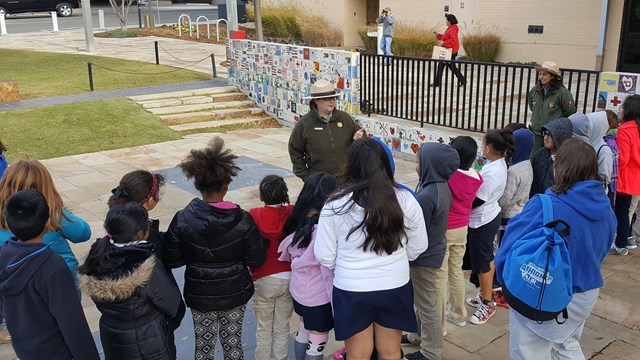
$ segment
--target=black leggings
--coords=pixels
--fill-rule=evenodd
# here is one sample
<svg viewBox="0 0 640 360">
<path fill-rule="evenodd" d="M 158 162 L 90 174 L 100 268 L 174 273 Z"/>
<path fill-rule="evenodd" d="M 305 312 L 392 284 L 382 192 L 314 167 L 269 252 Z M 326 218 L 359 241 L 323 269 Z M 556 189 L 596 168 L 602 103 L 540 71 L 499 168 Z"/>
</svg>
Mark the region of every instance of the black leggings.
<svg viewBox="0 0 640 360">
<path fill-rule="evenodd" d="M 440 62 L 438 65 L 436 76 L 434 80 L 434 86 L 440 86 L 444 69 L 446 67 L 452 70 L 453 74 L 457 77 L 459 84 L 466 84 L 466 79 L 455 64 L 455 63 L 449 61 L 445 62 Z M 452 59 L 450 60 L 455 60 L 457 56 L 457 53 L 452 53 Z"/>
</svg>

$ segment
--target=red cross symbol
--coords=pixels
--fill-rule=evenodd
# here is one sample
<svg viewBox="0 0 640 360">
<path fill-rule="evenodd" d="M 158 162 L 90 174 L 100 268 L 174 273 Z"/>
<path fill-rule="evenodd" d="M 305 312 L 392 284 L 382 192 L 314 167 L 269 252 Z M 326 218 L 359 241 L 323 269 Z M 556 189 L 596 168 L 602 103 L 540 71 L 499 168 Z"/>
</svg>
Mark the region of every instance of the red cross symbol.
<svg viewBox="0 0 640 360">
<path fill-rule="evenodd" d="M 617 96 L 613 96 L 615 97 L 611 100 L 610 99 L 610 103 L 612 103 L 614 107 L 618 107 L 622 102 L 622 100 L 619 100 Z"/>
</svg>

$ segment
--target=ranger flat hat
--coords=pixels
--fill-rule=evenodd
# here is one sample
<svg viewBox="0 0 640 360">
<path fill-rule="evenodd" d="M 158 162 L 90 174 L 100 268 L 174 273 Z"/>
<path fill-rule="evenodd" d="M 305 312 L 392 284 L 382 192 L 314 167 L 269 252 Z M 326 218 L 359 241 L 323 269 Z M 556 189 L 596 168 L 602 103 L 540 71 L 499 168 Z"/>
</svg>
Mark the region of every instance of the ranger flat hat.
<svg viewBox="0 0 640 360">
<path fill-rule="evenodd" d="M 560 79 L 562 78 L 560 72 L 558 65 L 555 62 L 551 61 L 546 61 L 540 66 L 535 66 L 536 71 L 541 71 L 543 70 L 548 72 Z"/>
<path fill-rule="evenodd" d="M 334 86 L 329 81 L 323 80 L 317 80 L 312 86 L 310 92 L 310 96 L 305 97 L 304 99 L 308 100 L 324 98 L 340 97 L 341 94 L 336 93 Z"/>
</svg>

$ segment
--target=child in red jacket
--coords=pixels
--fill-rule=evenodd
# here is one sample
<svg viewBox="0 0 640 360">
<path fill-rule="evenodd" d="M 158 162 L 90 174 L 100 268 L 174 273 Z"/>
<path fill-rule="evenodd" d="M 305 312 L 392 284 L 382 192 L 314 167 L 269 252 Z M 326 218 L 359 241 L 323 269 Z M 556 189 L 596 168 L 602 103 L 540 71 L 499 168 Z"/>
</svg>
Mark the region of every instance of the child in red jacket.
<svg viewBox="0 0 640 360">
<path fill-rule="evenodd" d="M 267 260 L 261 267 L 252 270 L 255 292 L 253 298 L 253 309 L 258 322 L 256 337 L 257 343 L 255 356 L 257 360 L 286 360 L 288 353 L 288 345 L 290 334 L 290 321 L 293 310 L 293 304 L 289 289 L 289 283 L 291 271 L 290 263 L 279 261 L 278 247 L 281 239 L 284 225 L 293 208 L 289 203 L 288 188 L 283 178 L 276 175 L 267 175 L 259 184 L 260 200 L 266 203 L 264 207 L 251 209 L 249 212 L 256 224 L 262 237 L 269 243 L 267 251 Z"/>
</svg>

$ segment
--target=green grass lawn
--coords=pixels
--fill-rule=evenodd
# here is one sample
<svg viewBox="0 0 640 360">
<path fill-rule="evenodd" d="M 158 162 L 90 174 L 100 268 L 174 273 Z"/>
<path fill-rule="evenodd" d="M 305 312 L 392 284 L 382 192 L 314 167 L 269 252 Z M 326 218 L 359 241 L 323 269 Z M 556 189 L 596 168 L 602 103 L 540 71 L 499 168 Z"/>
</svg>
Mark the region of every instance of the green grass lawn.
<svg viewBox="0 0 640 360">
<path fill-rule="evenodd" d="M 128 99 L 112 99 L 4 112 L 0 112 L 0 138 L 8 148 L 6 154 L 10 162 L 22 159 L 41 159 L 149 144 L 179 139 L 180 135 L 163 125 L 159 119 Z"/>
<path fill-rule="evenodd" d="M 0 61 L 2 68 L 0 75 L 0 80 L 16 80 L 19 86 L 22 99 L 31 99 L 89 92 L 87 65 L 89 61 L 95 64 L 93 73 L 95 90 L 109 90 L 211 79 L 212 75 L 188 70 L 182 70 L 166 73 L 176 69 L 172 67 L 141 62 L 103 57 L 14 50 L 0 50 Z M 134 74 L 127 74 L 106 70 L 99 66 L 127 72 Z"/>
</svg>

